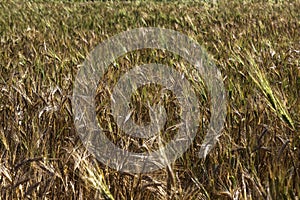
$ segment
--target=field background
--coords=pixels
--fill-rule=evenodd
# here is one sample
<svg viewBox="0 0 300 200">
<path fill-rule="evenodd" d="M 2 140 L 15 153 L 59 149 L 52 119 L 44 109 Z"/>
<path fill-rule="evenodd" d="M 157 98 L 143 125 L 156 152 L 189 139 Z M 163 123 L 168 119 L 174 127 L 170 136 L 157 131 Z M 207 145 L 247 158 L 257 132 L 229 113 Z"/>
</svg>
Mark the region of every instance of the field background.
<svg viewBox="0 0 300 200">
<path fill-rule="evenodd" d="M 299 199 L 300 195 L 300 14 L 300 1 L 248 1 L 230 0 L 217 3 L 202 2 L 197 3 L 145 2 L 40 2 L 0 1 L 0 199 Z M 73 82 L 80 65 L 85 59 L 89 52 L 101 42 L 117 33 L 139 27 L 158 27 L 172 29 L 188 35 L 208 50 L 222 74 L 227 92 L 228 110 L 224 131 L 218 143 L 205 160 L 198 159 L 197 152 L 205 132 L 203 128 L 209 119 L 209 99 L 200 83 L 195 82 L 195 89 L 199 91 L 199 98 L 203 115 L 198 136 L 189 150 L 171 166 L 153 173 L 140 175 L 117 172 L 100 163 L 86 151 L 74 129 L 71 102 Z M 113 133 L 116 129 L 114 122 L 104 108 L 107 104 L 109 91 L 104 85 L 113 85 L 119 76 L 132 66 L 138 64 L 155 62 L 169 64 L 184 70 L 187 63 L 168 52 L 143 50 L 129 53 L 116 62 L 107 73 L 106 79 L 99 84 L 98 103 L 98 121 Z M 140 111 L 137 115 L 147 120 L 147 109 L 143 107 L 145 99 L 153 99 L 157 90 L 149 87 L 147 96 L 141 90 L 133 101 Z M 113 135 L 108 132 L 108 136 L 115 142 L 128 139 L 121 135 Z M 139 150 L 142 141 L 131 140 L 133 150 Z M 174 113 L 171 101 L 165 105 Z"/>
</svg>

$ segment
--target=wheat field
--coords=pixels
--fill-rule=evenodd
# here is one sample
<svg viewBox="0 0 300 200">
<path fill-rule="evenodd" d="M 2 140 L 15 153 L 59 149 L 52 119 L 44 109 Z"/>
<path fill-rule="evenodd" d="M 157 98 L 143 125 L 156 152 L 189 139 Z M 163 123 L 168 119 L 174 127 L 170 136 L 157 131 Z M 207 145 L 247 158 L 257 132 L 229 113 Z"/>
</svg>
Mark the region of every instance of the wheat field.
<svg viewBox="0 0 300 200">
<path fill-rule="evenodd" d="M 0 1 L 0 199 L 187 199 L 291 199 L 298 200 L 300 196 L 300 15 L 300 1 L 284 1 L 228 0 L 211 3 L 207 1 L 196 2 L 140 1 L 135 2 L 35 1 L 8 1 Z M 189 149 L 171 165 L 151 173 L 139 174 L 119 172 L 98 161 L 83 145 L 75 129 L 71 100 L 75 77 L 87 56 L 97 45 L 118 33 L 139 27 L 157 27 L 175 30 L 187 35 L 206 48 L 222 75 L 227 97 L 227 113 L 222 134 L 213 150 L 203 159 L 198 158 L 198 154 L 210 116 L 210 98 L 200 80 L 192 81 L 200 103 L 201 119 L 197 135 Z M 145 49 L 131 52 L 119 58 L 109 68 L 104 79 L 100 81 L 95 98 L 98 122 L 106 131 L 107 137 L 116 144 L 122 143 L 123 147 L 139 153 L 143 145 L 150 149 L 158 148 L 155 142 L 151 145 L 142 140 L 125 136 L 118 129 L 109 111 L 109 87 L 113 86 L 120 77 L 134 65 L 153 63 L 161 63 L 170 65 L 188 74 L 189 64 L 183 59 L 167 51 Z M 139 89 L 132 99 L 132 105 L 136 109 L 135 117 L 143 123 L 149 122 L 149 111 L 145 106 L 146 101 L 154 101 L 161 88 L 157 86 L 150 85 Z M 179 110 L 174 96 L 171 92 L 165 100 L 165 107 L 170 116 L 169 122 L 177 122 L 176 114 Z M 173 128 L 163 136 L 166 142 L 172 139 L 177 130 Z"/>
</svg>

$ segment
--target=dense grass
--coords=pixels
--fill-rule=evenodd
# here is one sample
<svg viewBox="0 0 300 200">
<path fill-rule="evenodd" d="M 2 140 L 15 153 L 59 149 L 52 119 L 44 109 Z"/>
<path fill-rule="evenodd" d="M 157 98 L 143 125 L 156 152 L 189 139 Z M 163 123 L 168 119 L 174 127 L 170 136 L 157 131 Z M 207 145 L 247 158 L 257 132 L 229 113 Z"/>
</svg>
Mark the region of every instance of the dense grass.
<svg viewBox="0 0 300 200">
<path fill-rule="evenodd" d="M 299 199 L 300 193 L 300 42 L 300 1 L 265 2 L 235 1 L 220 2 L 216 4 L 202 3 L 108 3 L 48 3 L 0 2 L 0 178 L 0 189 L 1 199 L 182 199 Z M 92 49 L 100 42 L 117 33 L 134 28 L 151 26 L 174 29 L 188 35 L 208 50 L 223 75 L 228 99 L 228 113 L 223 134 L 217 145 L 205 160 L 198 159 L 197 153 L 205 132 L 204 128 L 209 119 L 209 100 L 200 82 L 195 82 L 203 115 L 198 135 L 190 149 L 171 166 L 153 173 L 137 175 L 117 172 L 100 163 L 88 153 L 82 145 L 74 129 L 71 102 L 73 82 L 80 65 Z M 115 135 L 117 129 L 107 108 L 109 89 L 125 71 L 134 65 L 155 62 L 173 65 L 180 70 L 189 68 L 185 61 L 168 52 L 143 50 L 129 53 L 116 61 L 116 65 L 107 72 L 107 78 L 99 84 L 97 99 L 98 118 L 101 125 L 108 130 L 107 135 L 113 142 L 130 140 L 121 134 Z M 153 99 L 159 92 L 159 87 L 148 87 L 143 88 L 133 98 L 133 104 L 139 111 L 135 115 L 147 121 L 147 110 L 143 103 L 146 99 Z M 166 110 L 176 115 L 176 101 L 171 93 L 165 104 Z M 138 151 L 141 146 L 140 141 L 130 138 L 131 149 Z M 170 132 L 168 137 L 175 133 Z"/>
</svg>

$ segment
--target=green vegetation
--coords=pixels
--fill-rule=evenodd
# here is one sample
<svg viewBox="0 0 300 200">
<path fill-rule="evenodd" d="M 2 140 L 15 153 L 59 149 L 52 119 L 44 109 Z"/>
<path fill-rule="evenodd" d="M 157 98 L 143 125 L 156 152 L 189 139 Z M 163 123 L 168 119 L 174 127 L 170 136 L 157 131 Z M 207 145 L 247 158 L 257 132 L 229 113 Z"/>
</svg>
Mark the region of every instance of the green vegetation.
<svg viewBox="0 0 300 200">
<path fill-rule="evenodd" d="M 300 25 L 300 1 L 231 1 L 227 0 L 214 4 L 206 3 L 126 2 L 64 2 L 0 2 L 0 199 L 212 199 L 299 199 L 300 195 Z M 189 75 L 199 95 L 201 114 L 199 132 L 193 144 L 185 154 L 172 165 L 153 173 L 139 175 L 118 172 L 100 163 L 85 150 L 74 128 L 71 102 L 73 82 L 80 65 L 92 49 L 102 41 L 120 32 L 139 27 L 159 27 L 172 29 L 188 35 L 208 50 L 222 74 L 227 92 L 228 110 L 224 131 L 218 143 L 204 161 L 197 157 L 209 118 L 209 98 L 200 80 Z M 146 142 L 126 137 L 117 129 L 109 110 L 109 87 L 113 86 L 121 75 L 131 67 L 141 64 L 154 62 L 168 64 L 186 73 L 190 67 L 185 61 L 168 52 L 159 50 L 141 50 L 132 52 L 118 59 L 106 74 L 106 78 L 99 85 L 97 98 L 97 110 L 99 123 L 107 130 L 107 136 L 116 143 L 124 141 L 124 147 L 139 152 L 142 146 L 152 150 L 156 148 L 156 142 L 148 147 Z M 133 98 L 132 102 L 137 111 L 135 117 L 143 122 L 149 120 L 149 114 L 144 104 L 146 99 L 154 101 L 161 88 L 152 85 L 140 89 Z M 177 110 L 175 97 L 171 93 L 165 97 L 166 110 L 176 115 Z M 175 132 L 170 131 L 164 137 L 167 142 Z M 170 120 L 177 122 L 176 116 Z"/>
</svg>

